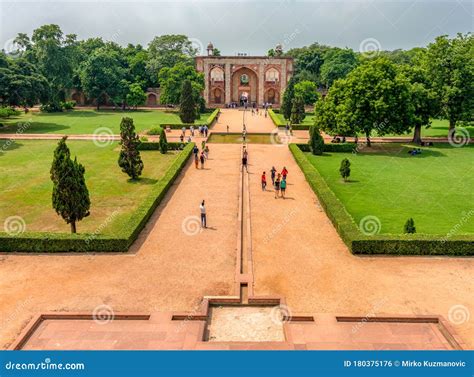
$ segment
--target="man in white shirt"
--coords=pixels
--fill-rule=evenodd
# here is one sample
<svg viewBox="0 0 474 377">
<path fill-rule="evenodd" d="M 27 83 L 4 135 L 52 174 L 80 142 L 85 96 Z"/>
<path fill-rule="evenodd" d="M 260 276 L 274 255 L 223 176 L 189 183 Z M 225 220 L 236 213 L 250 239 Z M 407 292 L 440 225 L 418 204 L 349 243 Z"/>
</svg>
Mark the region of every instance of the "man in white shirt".
<svg viewBox="0 0 474 377">
<path fill-rule="evenodd" d="M 200 206 L 201 218 L 201 223 L 202 227 L 207 228 L 206 215 L 205 201 L 203 200 Z"/>
</svg>

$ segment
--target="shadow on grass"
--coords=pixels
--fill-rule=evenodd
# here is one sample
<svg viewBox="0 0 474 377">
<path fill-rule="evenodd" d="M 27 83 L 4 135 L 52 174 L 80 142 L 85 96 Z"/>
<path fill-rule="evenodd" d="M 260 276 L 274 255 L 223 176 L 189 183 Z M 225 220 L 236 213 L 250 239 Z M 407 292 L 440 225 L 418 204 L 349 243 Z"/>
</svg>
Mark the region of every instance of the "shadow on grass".
<svg viewBox="0 0 474 377">
<path fill-rule="evenodd" d="M 25 145 L 18 140 L 14 140 L 10 139 L 11 140 L 0 140 L 0 157 L 12 150 L 18 149 L 25 146 Z"/>
<path fill-rule="evenodd" d="M 149 178 L 143 177 L 145 178 L 140 178 L 136 180 L 128 179 L 127 182 L 131 184 L 138 185 L 152 185 L 157 183 L 159 181 L 156 179 Z"/>
<path fill-rule="evenodd" d="M 53 131 L 57 131 L 68 130 L 74 127 L 60 124 L 43 122 L 31 122 L 29 126 L 20 128 L 20 124 L 29 123 L 26 121 L 19 121 L 15 123 L 5 124 L 5 126 L 0 128 L 0 134 L 4 133 L 14 134 L 18 132 L 19 134 L 28 133 L 40 134 L 47 133 Z"/>
</svg>

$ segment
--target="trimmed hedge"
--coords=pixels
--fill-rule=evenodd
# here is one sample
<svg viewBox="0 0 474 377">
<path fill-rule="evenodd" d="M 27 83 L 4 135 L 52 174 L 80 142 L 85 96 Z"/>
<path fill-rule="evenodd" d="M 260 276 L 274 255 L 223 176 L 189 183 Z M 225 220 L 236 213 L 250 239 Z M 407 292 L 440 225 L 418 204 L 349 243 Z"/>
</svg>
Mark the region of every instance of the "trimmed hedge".
<svg viewBox="0 0 474 377">
<path fill-rule="evenodd" d="M 158 183 L 154 185 L 153 190 L 150 194 L 139 206 L 132 214 L 129 219 L 124 225 L 120 233 L 121 237 L 90 234 L 84 233 L 78 234 L 31 232 L 26 232 L 16 236 L 10 236 L 4 232 L 0 233 L 0 251 L 5 252 L 126 252 L 138 236 L 145 226 L 151 216 L 187 162 L 194 146 L 194 143 L 188 143 L 172 164 Z"/>
<path fill-rule="evenodd" d="M 138 147 L 139 150 L 159 150 L 159 142 L 151 142 L 145 141 L 147 142 L 141 142 Z M 188 143 L 173 142 L 169 142 L 167 144 L 168 146 L 168 150 L 184 150 L 184 149 Z"/>
<path fill-rule="evenodd" d="M 323 152 L 338 152 L 351 153 L 356 149 L 357 145 L 353 143 L 343 143 L 339 144 L 324 144 Z M 301 151 L 304 152 L 311 152 L 311 149 L 309 144 L 296 144 Z"/>
<path fill-rule="evenodd" d="M 474 256 L 474 236 L 454 236 L 448 239 L 443 239 L 437 235 L 419 234 L 382 235 L 366 236 L 361 232 L 351 216 L 346 210 L 343 204 L 336 196 L 315 167 L 311 164 L 298 144 L 290 144 L 289 148 L 308 183 L 317 196 L 321 205 L 332 222 L 342 239 L 354 254 L 415 255 L 436 255 L 459 256 Z M 340 148 L 341 144 L 332 145 Z"/>
<path fill-rule="evenodd" d="M 276 127 L 284 127 L 286 126 L 286 122 L 276 115 L 280 112 L 277 110 L 269 109 L 268 112 L 269 115 Z M 311 126 L 311 125 L 291 124 L 292 131 L 293 130 L 309 130 Z M 306 115 L 313 115 L 313 113 L 306 113 Z"/>
<path fill-rule="evenodd" d="M 185 123 L 171 124 L 165 123 L 159 124 L 159 126 L 165 129 L 168 127 L 171 129 L 182 129 L 184 126 L 187 130 L 188 129 L 192 126 L 196 129 L 200 126 L 206 126 L 206 124 L 209 128 L 216 120 L 221 109 L 217 108 L 210 114 L 205 122 L 191 123 Z"/>
</svg>

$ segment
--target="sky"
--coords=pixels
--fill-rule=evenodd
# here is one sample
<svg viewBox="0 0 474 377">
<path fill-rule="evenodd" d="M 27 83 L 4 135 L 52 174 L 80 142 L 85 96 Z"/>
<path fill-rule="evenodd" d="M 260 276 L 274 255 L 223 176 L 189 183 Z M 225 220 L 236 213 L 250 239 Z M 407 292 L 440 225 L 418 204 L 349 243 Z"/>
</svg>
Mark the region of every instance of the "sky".
<svg viewBox="0 0 474 377">
<path fill-rule="evenodd" d="M 308 0 L 232 0 L 211 1 L 193 0 L 161 1 L 157 0 L 137 1 L 124 0 L 94 1 L 77 0 L 51 1 L 10 1 L 0 0 L 0 45 L 7 51 L 12 48 L 12 40 L 19 31 L 30 35 L 34 29 L 44 24 L 59 24 L 65 34 L 77 34 L 79 40 L 97 36 L 125 45 L 129 43 L 147 45 L 155 36 L 165 34 L 185 34 L 192 40 L 194 45 L 205 53 L 205 48 L 211 40 L 224 56 L 245 53 L 252 55 L 263 55 L 280 42 L 286 50 L 316 42 L 333 46 L 348 47 L 363 51 L 374 48 L 388 50 L 426 45 L 439 35 L 447 34 L 452 36 L 459 32 L 466 33 L 474 30 L 474 1 L 452 0 L 437 1 L 421 0 L 358 0 L 330 1 Z"/>
</svg>

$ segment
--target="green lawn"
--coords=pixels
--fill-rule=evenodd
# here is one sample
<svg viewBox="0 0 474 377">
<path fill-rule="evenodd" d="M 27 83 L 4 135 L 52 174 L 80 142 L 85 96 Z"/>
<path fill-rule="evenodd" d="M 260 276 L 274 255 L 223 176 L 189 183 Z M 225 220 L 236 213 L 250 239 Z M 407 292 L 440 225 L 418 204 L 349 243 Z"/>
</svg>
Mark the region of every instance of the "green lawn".
<svg viewBox="0 0 474 377">
<path fill-rule="evenodd" d="M 140 202 L 150 194 L 151 190 L 177 156 L 177 152 L 169 152 L 165 156 L 155 151 L 141 151 L 144 164 L 142 179 L 133 183 L 128 180 L 128 176 L 120 171 L 117 163 L 119 148 L 117 143 L 98 148 L 92 141 L 68 141 L 72 156 L 77 156 L 79 162 L 85 166 L 87 183 L 91 200 L 91 215 L 78 223 L 78 232 L 93 232 L 98 229 L 105 234 L 116 234 L 120 228 Z M 51 206 L 52 183 L 49 174 L 54 149 L 58 141 L 32 141 L 20 140 L 4 148 L 5 141 L 0 141 L 0 190 L 2 197 L 0 204 L 0 225 L 10 216 L 21 216 L 26 224 L 26 231 L 69 232 L 69 227 L 55 212 Z"/>
<path fill-rule="evenodd" d="M 176 124 L 182 123 L 179 117 L 176 113 L 169 113 L 158 110 L 117 111 L 107 110 L 96 111 L 94 110 L 75 110 L 70 112 L 58 113 L 48 113 L 32 112 L 8 119 L 4 119 L 0 121 L 5 126 L 0 128 L 0 133 L 10 133 L 21 132 L 19 129 L 23 130 L 22 133 L 48 134 L 93 134 L 95 130 L 101 127 L 109 128 L 115 134 L 119 134 L 120 124 L 122 117 L 129 117 L 133 118 L 136 129 L 139 133 L 163 123 Z M 202 120 L 207 119 L 210 113 L 202 114 Z M 17 124 L 24 124 L 21 127 Z"/>
<path fill-rule="evenodd" d="M 452 147 L 447 144 L 429 148 L 422 148 L 422 154 L 415 156 L 408 155 L 409 145 L 391 144 L 389 145 L 376 145 L 371 151 L 367 148 L 356 154 L 348 153 L 327 153 L 317 157 L 307 152 L 308 159 L 319 171 L 335 194 L 342 202 L 357 224 L 366 216 L 375 216 L 380 220 L 381 226 L 380 234 L 391 233 L 402 233 L 404 224 L 410 216 L 414 219 L 418 233 L 436 234 L 444 236 L 457 228 L 456 234 L 474 234 L 474 197 L 473 193 L 474 181 L 474 145 L 457 148 Z M 351 161 L 351 171 L 350 182 L 344 183 L 338 172 L 341 160 L 346 157 Z"/>
<path fill-rule="evenodd" d="M 312 126 L 314 123 L 314 115 L 306 115 L 306 116 L 301 124 L 302 125 L 307 125 Z M 287 122 L 287 121 L 281 113 L 275 113 L 279 123 L 279 126 L 285 126 Z"/>
</svg>

